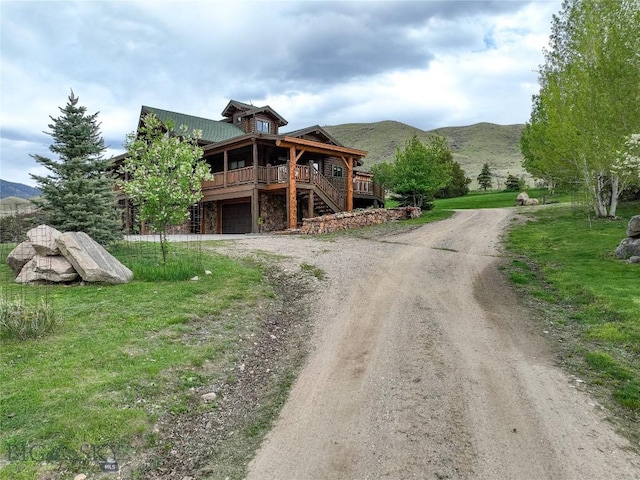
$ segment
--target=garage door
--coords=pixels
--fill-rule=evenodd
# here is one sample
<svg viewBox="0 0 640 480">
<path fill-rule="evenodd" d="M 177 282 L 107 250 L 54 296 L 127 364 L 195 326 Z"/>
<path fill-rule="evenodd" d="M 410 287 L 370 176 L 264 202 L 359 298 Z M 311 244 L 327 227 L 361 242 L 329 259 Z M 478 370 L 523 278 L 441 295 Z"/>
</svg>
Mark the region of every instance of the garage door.
<svg viewBox="0 0 640 480">
<path fill-rule="evenodd" d="M 227 204 L 222 205 L 222 234 L 239 233 L 251 233 L 251 202 L 247 203 Z"/>
</svg>

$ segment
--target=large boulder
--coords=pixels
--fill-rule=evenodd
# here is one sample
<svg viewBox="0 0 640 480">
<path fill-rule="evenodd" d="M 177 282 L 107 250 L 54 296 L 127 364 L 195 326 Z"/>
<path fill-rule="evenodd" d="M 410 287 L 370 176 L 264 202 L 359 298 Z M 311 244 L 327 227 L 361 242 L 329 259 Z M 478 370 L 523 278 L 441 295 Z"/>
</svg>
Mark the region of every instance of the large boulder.
<svg viewBox="0 0 640 480">
<path fill-rule="evenodd" d="M 78 275 L 73 266 L 64 256 L 49 256 L 36 255 L 28 262 L 24 266 L 15 281 L 18 283 L 28 283 L 40 281 L 57 282 L 68 282 L 76 280 Z"/>
<path fill-rule="evenodd" d="M 636 238 L 640 237 L 640 215 L 636 215 L 630 219 L 627 229 L 627 236 L 632 238 Z"/>
<path fill-rule="evenodd" d="M 616 249 L 615 254 L 617 258 L 622 259 L 628 259 L 635 256 L 640 256 L 640 238 L 632 238 L 628 237 L 623 239 Z"/>
<path fill-rule="evenodd" d="M 37 254 L 30 242 L 26 241 L 16 246 L 8 255 L 6 261 L 8 265 L 17 276 L 26 264 Z"/>
<path fill-rule="evenodd" d="M 528 198 L 527 200 L 526 198 L 524 205 L 527 206 L 531 206 L 538 205 L 539 203 L 538 199 L 534 198 Z"/>
<path fill-rule="evenodd" d="M 525 205 L 526 201 L 529 200 L 529 197 L 527 193 L 526 192 L 522 192 L 518 194 L 516 198 L 516 204 L 519 206 Z"/>
<path fill-rule="evenodd" d="M 61 235 L 61 232 L 52 227 L 45 225 L 41 225 L 28 231 L 27 234 L 29 241 L 39 256 L 40 255 L 44 256 L 49 255 L 60 255 L 60 251 L 56 243 L 56 239 Z"/>
<path fill-rule="evenodd" d="M 69 261 L 84 281 L 114 284 L 127 283 L 133 278 L 133 273 L 125 266 L 109 253 L 99 244 L 84 232 L 68 232 L 60 235 L 56 241 L 59 248 L 62 253 Z"/>
</svg>

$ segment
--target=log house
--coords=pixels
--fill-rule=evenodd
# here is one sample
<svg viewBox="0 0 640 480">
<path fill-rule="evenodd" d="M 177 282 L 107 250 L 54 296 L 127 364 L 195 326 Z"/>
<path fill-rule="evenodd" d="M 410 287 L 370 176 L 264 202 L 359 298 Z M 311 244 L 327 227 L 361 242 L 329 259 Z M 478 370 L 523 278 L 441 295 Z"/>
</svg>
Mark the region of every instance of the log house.
<svg viewBox="0 0 640 480">
<path fill-rule="evenodd" d="M 173 229 L 172 233 L 251 233 L 268 232 L 298 228 L 303 218 L 367 207 L 384 205 L 384 193 L 381 187 L 373 182 L 370 174 L 355 169 L 360 166 L 367 152 L 344 146 L 318 125 L 281 134 L 279 129 L 289 123 L 269 106 L 259 107 L 231 100 L 222 112 L 222 120 L 212 120 L 146 106 L 141 107 L 140 122 L 147 113 L 153 113 L 164 122 L 171 119 L 176 127 L 186 125 L 189 130 L 198 129 L 203 133 L 200 142 L 203 149 L 203 158 L 209 165 L 214 178 L 202 184 L 203 199 L 192 207 L 190 221 Z M 145 234 L 144 226 L 136 225 L 135 210 L 125 199 L 121 198 L 125 228 L 130 233 L 137 231 Z M 116 162 L 125 160 L 125 154 L 116 158 Z"/>
</svg>

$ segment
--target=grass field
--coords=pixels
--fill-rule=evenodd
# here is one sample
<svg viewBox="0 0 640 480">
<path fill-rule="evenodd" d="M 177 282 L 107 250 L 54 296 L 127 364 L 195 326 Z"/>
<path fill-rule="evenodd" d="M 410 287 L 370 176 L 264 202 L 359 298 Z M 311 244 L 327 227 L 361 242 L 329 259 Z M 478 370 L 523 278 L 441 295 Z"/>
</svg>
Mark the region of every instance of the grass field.
<svg viewBox="0 0 640 480">
<path fill-rule="evenodd" d="M 87 471 L 87 449 L 98 447 L 103 452 L 114 445 L 120 455 L 129 456 L 154 444 L 153 424 L 164 414 L 178 414 L 194 408 L 215 409 L 216 403 L 193 403 L 196 390 L 226 383 L 229 369 L 239 353 L 238 339 L 255 331 L 258 318 L 255 313 L 273 300 L 274 293 L 258 265 L 239 262 L 211 252 L 174 247 L 170 264 L 159 268 L 157 245 L 136 244 L 133 248 L 121 247 L 115 252 L 125 264 L 131 265 L 136 279 L 127 285 L 49 286 L 47 293 L 57 319 L 55 331 L 41 338 L 24 341 L 3 338 L 0 351 L 0 414 L 1 424 L 0 457 L 5 459 L 12 453 L 15 461 L 0 469 L 0 478 L 6 480 L 30 480 L 42 475 L 41 459 L 56 459 L 47 468 Z M 4 248 L 1 269 L 3 296 L 28 296 L 23 287 L 15 284 L 4 259 L 9 250 Z M 180 271 L 181 279 L 162 280 L 173 271 Z M 36 454 L 25 454 L 24 447 L 36 446 Z M 149 268 L 152 261 L 154 250 L 156 269 Z M 195 275 L 200 276 L 198 281 L 187 280 Z"/>
<path fill-rule="evenodd" d="M 435 209 L 464 209 L 515 207 L 515 199 L 519 192 L 489 191 L 485 192 L 481 191 L 472 191 L 466 196 L 447 199 L 435 199 Z M 531 198 L 537 198 L 542 204 L 544 199 L 546 203 L 571 202 L 571 194 L 567 193 L 557 193 L 553 195 L 549 195 L 546 189 L 541 188 L 539 189 L 524 189 Z"/>
</svg>

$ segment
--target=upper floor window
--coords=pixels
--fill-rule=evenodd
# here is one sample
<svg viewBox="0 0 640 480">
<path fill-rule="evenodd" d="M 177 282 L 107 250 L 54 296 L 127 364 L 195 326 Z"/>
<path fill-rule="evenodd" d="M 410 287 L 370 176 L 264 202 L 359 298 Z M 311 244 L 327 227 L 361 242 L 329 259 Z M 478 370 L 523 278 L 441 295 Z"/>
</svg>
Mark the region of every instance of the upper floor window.
<svg viewBox="0 0 640 480">
<path fill-rule="evenodd" d="M 333 166 L 333 172 L 332 172 L 334 177 L 343 177 L 343 167 L 337 166 Z"/>
<path fill-rule="evenodd" d="M 256 130 L 259 132 L 269 133 L 270 131 L 270 123 L 266 121 L 257 119 L 256 122 Z"/>
</svg>

